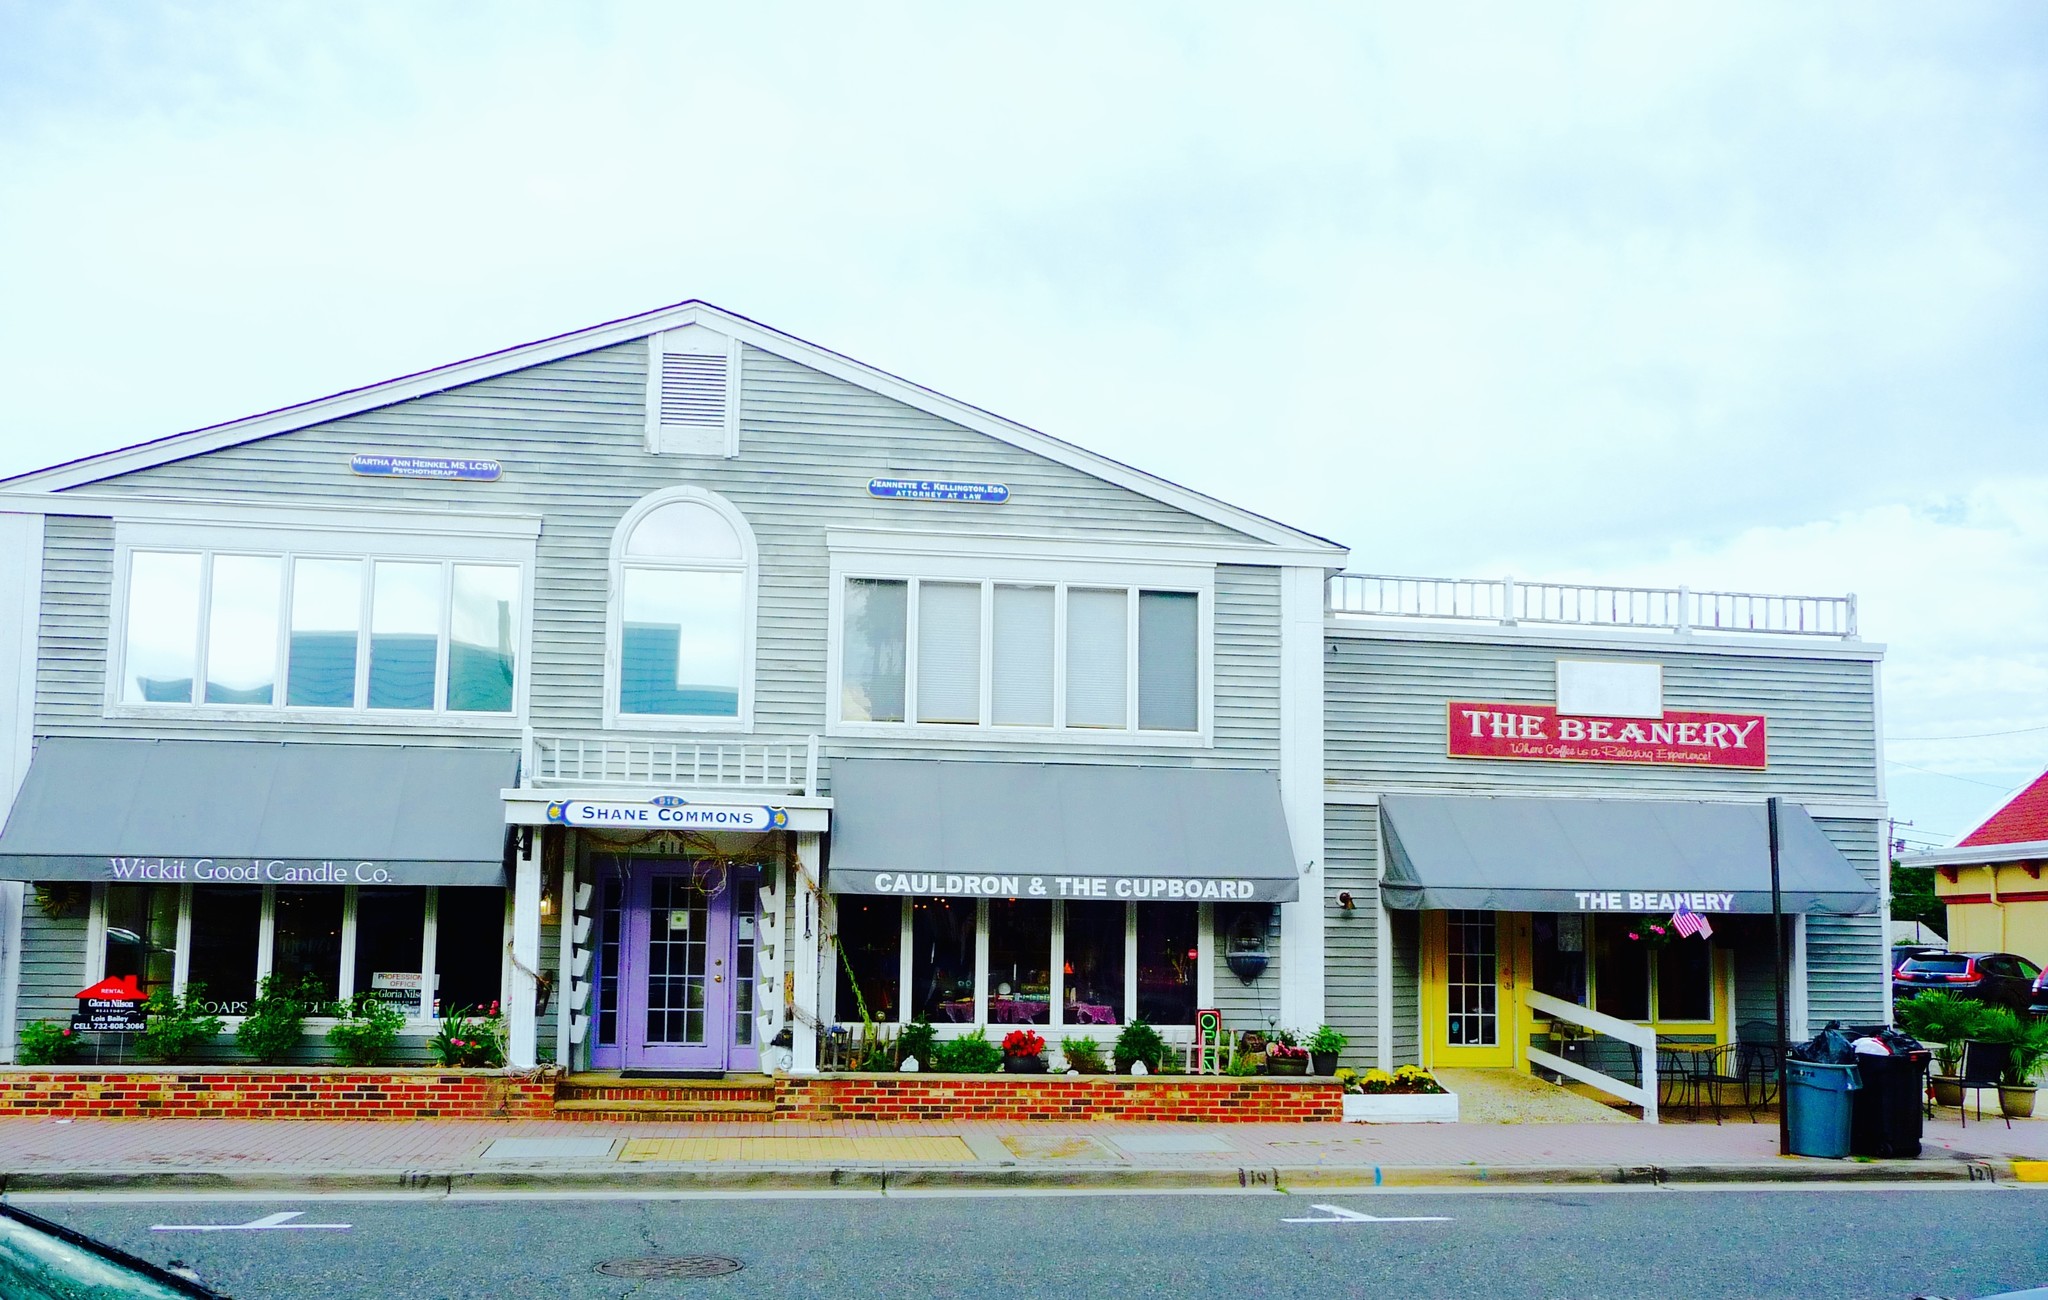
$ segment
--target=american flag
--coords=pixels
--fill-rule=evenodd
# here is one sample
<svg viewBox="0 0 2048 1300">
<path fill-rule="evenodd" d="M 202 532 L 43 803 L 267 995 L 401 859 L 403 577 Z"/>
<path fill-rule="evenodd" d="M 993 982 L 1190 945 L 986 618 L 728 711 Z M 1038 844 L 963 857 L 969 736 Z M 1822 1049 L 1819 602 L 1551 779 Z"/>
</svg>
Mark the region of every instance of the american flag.
<svg viewBox="0 0 2048 1300">
<path fill-rule="evenodd" d="M 1682 905 L 1671 919 L 1672 926 L 1683 936 L 1691 937 L 1710 938 L 1713 932 L 1711 926 L 1705 917 Z"/>
</svg>

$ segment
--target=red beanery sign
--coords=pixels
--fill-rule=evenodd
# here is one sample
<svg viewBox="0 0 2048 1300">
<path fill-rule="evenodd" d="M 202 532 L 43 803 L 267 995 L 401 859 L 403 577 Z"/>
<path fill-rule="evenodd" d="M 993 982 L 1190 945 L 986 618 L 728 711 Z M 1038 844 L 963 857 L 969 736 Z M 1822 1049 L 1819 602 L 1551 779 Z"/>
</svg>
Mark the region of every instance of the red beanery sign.
<svg viewBox="0 0 2048 1300">
<path fill-rule="evenodd" d="M 1767 767 L 1766 718 L 1762 715 L 1669 711 L 1655 719 L 1561 715 L 1549 705 L 1455 702 L 1448 703 L 1448 757 L 1761 769 Z"/>
</svg>

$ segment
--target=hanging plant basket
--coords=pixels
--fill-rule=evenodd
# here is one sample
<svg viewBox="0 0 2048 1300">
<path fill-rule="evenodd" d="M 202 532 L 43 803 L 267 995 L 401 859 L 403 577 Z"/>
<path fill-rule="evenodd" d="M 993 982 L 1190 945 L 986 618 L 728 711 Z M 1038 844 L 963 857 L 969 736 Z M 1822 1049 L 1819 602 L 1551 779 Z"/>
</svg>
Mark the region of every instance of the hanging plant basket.
<svg viewBox="0 0 2048 1300">
<path fill-rule="evenodd" d="M 63 919 L 83 914 L 89 899 L 89 886 L 82 882 L 42 882 L 34 885 L 34 898 L 39 909 L 49 919 Z"/>
</svg>

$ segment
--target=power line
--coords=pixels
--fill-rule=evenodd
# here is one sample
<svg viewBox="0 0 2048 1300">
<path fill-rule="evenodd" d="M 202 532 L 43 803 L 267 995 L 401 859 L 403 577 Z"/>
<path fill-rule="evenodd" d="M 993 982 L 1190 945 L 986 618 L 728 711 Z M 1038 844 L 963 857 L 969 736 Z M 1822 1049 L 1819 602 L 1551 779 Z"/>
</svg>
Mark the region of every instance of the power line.
<svg viewBox="0 0 2048 1300">
<path fill-rule="evenodd" d="M 2022 782 L 2020 786 L 2007 787 L 1921 767 L 1894 759 L 1886 759 L 1886 764 L 1956 781 L 1969 783 L 2009 794 L 2015 792 L 2027 783 Z"/>
<path fill-rule="evenodd" d="M 1979 733 L 1927 736 L 1886 736 L 1887 743 L 1962 740 L 1999 737 L 2048 731 L 2048 725 Z"/>
</svg>

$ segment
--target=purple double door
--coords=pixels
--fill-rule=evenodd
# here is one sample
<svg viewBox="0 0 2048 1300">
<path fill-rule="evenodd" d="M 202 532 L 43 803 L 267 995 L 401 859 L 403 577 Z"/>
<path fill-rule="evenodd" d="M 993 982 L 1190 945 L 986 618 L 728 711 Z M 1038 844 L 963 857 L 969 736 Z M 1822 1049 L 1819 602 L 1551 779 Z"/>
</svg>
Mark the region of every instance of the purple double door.
<svg viewBox="0 0 2048 1300">
<path fill-rule="evenodd" d="M 637 860 L 630 863 L 604 862 L 599 870 L 601 887 L 597 1035 L 592 1047 L 593 1067 L 703 1072 L 757 1069 L 759 1056 L 753 1021 L 754 933 L 758 887 L 753 875 L 696 866 L 685 861 Z"/>
</svg>

